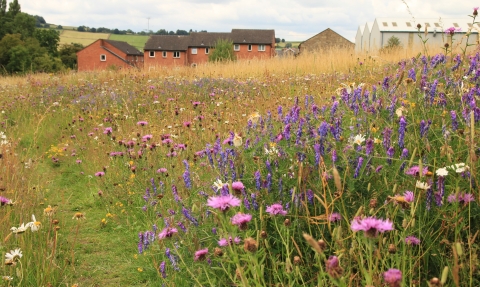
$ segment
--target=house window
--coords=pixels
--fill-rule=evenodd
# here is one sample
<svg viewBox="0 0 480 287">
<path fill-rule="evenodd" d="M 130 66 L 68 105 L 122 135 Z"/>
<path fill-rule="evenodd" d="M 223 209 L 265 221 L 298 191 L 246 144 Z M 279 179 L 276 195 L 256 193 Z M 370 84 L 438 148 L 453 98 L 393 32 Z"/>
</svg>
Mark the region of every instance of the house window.
<svg viewBox="0 0 480 287">
<path fill-rule="evenodd" d="M 106 61 L 106 55 L 105 54 L 101 54 L 100 57 L 100 61 Z"/>
<path fill-rule="evenodd" d="M 453 26 L 458 28 L 459 27 L 458 23 L 453 23 Z"/>
<path fill-rule="evenodd" d="M 192 48 L 191 50 L 191 54 L 195 54 L 196 56 L 197 52 L 197 48 Z"/>
<path fill-rule="evenodd" d="M 240 45 L 239 44 L 235 44 L 234 47 L 234 51 L 240 51 Z"/>
<path fill-rule="evenodd" d="M 382 22 L 383 26 L 386 27 L 388 26 L 388 23 L 386 22 Z"/>
<path fill-rule="evenodd" d="M 392 22 L 392 25 L 395 27 L 397 27 L 397 23 L 396 22 Z"/>
<path fill-rule="evenodd" d="M 149 51 L 149 57 L 155 57 L 155 51 Z"/>
<path fill-rule="evenodd" d="M 174 51 L 173 54 L 173 58 L 180 58 L 180 52 L 178 51 Z"/>
<path fill-rule="evenodd" d="M 205 54 L 209 54 L 209 48 L 205 48 Z"/>
<path fill-rule="evenodd" d="M 252 46 L 250 43 L 248 46 L 248 51 L 252 51 Z"/>
<path fill-rule="evenodd" d="M 167 51 L 163 51 L 162 53 L 162 57 L 165 58 L 167 57 Z"/>
<path fill-rule="evenodd" d="M 265 51 L 265 45 L 258 45 L 258 51 Z"/>
<path fill-rule="evenodd" d="M 411 27 L 411 23 L 410 22 L 406 22 L 407 27 Z"/>
</svg>

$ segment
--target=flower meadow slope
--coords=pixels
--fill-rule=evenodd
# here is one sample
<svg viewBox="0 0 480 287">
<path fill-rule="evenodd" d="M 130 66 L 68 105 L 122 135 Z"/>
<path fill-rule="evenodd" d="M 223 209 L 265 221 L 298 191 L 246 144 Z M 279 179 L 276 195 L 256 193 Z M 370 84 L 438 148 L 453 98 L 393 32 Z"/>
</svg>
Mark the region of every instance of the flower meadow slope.
<svg viewBox="0 0 480 287">
<path fill-rule="evenodd" d="M 380 78 L 367 82 L 360 80 L 374 69 L 366 64 L 350 74 L 291 76 L 269 76 L 264 79 L 195 79 L 171 78 L 151 79 L 143 75 L 77 79 L 71 83 L 53 77 L 44 81 L 32 79 L 24 86 L 2 86 L 1 142 L 2 166 L 4 174 L 23 173 L 24 177 L 15 181 L 13 176 L 5 177 L 0 186 L 16 186 L 2 189 L 0 212 L 9 220 L 2 221 L 4 264 L 2 272 L 7 285 L 54 286 L 97 283 L 112 270 L 121 270 L 104 285 L 130 286 L 478 286 L 480 282 L 478 232 L 480 218 L 478 176 L 480 108 L 476 103 L 480 98 L 480 57 L 479 53 L 470 55 L 442 55 L 410 57 L 376 71 Z M 87 267 L 103 258 L 105 266 L 91 269 Z"/>
</svg>

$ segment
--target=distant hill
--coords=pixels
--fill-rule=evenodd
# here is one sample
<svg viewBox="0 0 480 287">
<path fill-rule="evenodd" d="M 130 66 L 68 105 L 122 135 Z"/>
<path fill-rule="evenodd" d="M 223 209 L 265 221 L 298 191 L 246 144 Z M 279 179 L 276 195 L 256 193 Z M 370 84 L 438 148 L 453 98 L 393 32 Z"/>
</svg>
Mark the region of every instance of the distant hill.
<svg viewBox="0 0 480 287">
<path fill-rule="evenodd" d="M 143 35 L 122 35 L 106 33 L 78 32 L 71 29 L 74 27 L 69 27 L 66 29 L 59 29 L 60 33 L 60 44 L 78 43 L 86 46 L 90 44 L 99 39 L 107 39 L 127 42 L 141 51 L 143 51 L 143 48 L 149 36 Z"/>
</svg>

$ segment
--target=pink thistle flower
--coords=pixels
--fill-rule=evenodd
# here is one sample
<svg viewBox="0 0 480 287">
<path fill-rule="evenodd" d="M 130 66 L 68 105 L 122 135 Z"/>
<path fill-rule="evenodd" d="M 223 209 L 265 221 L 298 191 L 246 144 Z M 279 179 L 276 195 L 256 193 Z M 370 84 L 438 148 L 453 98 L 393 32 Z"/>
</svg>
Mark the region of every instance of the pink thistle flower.
<svg viewBox="0 0 480 287">
<path fill-rule="evenodd" d="M 329 222 L 337 222 L 341 220 L 342 218 L 340 213 L 336 212 L 335 212 L 331 214 L 330 213 L 329 220 L 328 218 Z"/>
<path fill-rule="evenodd" d="M 414 200 L 414 193 L 411 191 L 405 191 L 404 196 L 405 201 L 409 203 L 413 202 Z"/>
<path fill-rule="evenodd" d="M 351 226 L 352 231 L 364 231 L 365 236 L 373 238 L 377 236 L 379 232 L 384 233 L 382 232 L 393 230 L 393 224 L 391 221 L 378 219 L 374 217 L 366 217 L 368 218 L 359 219 L 357 218 L 352 221 Z"/>
<path fill-rule="evenodd" d="M 339 264 L 339 260 L 337 256 L 330 256 L 328 260 L 326 260 L 325 265 L 327 273 L 332 277 L 336 279 L 337 279 L 342 275 L 343 271 Z"/>
<path fill-rule="evenodd" d="M 218 245 L 222 247 L 229 245 L 229 243 L 227 239 L 223 238 L 222 238 L 218 241 Z"/>
<path fill-rule="evenodd" d="M 108 135 L 112 133 L 113 131 L 111 127 L 108 127 L 104 129 L 103 134 L 107 134 Z"/>
<path fill-rule="evenodd" d="M 163 229 L 161 233 L 158 234 L 159 239 L 169 238 L 173 236 L 174 234 L 178 232 L 179 231 L 175 228 L 167 227 Z"/>
<path fill-rule="evenodd" d="M 251 221 L 252 217 L 253 216 L 249 214 L 245 214 L 239 213 L 234 216 L 231 219 L 232 224 L 237 225 L 241 231 L 245 230 L 248 228 L 247 223 Z"/>
<path fill-rule="evenodd" d="M 202 249 L 195 252 L 194 262 L 195 261 L 201 261 L 205 259 L 207 254 L 208 254 L 208 248 L 204 248 L 206 249 Z"/>
<path fill-rule="evenodd" d="M 240 206 L 241 200 L 237 198 L 230 194 L 227 194 L 229 195 L 210 197 L 207 201 L 207 206 L 214 208 L 220 209 L 221 211 L 226 212 L 230 207 L 239 206 Z"/>
<path fill-rule="evenodd" d="M 393 269 L 390 269 L 383 274 L 384 276 L 384 280 L 388 285 L 390 287 L 400 287 L 401 285 L 400 286 L 402 279 L 402 273 L 400 270 L 391 268 Z"/>
<path fill-rule="evenodd" d="M 161 168 L 157 170 L 157 173 L 167 173 L 167 169 L 165 168 Z"/>
<path fill-rule="evenodd" d="M 145 142 L 153 138 L 153 135 L 149 134 L 147 135 L 146 135 L 142 137 L 142 141 Z"/>
<path fill-rule="evenodd" d="M 461 30 L 461 28 L 449 27 L 451 28 L 449 28 L 444 31 L 446 35 L 447 34 L 454 35 L 455 32 L 460 32 Z"/>
<path fill-rule="evenodd" d="M 101 172 L 97 172 L 96 171 L 95 176 L 100 177 L 104 176 L 105 174 L 106 173 L 99 171 Z"/>
<path fill-rule="evenodd" d="M 285 216 L 287 213 L 287 211 L 283 210 L 283 206 L 281 204 L 277 203 L 270 206 L 267 206 L 266 211 L 268 213 L 271 215 L 277 215 L 279 214 Z"/>
<path fill-rule="evenodd" d="M 149 123 L 146 121 L 139 121 L 138 120 L 137 125 L 144 126 L 145 126 Z"/>
<path fill-rule="evenodd" d="M 405 242 L 406 244 L 411 246 L 412 245 L 418 245 L 420 244 L 420 240 L 417 237 L 413 236 L 408 236 L 405 238 Z"/>
<path fill-rule="evenodd" d="M 406 173 L 405 174 L 414 176 L 418 176 L 420 174 L 420 170 L 419 166 L 413 166 L 404 172 Z M 428 167 L 424 167 L 423 170 L 423 175 L 426 175 L 428 171 Z"/>
<path fill-rule="evenodd" d="M 14 204 L 11 202 L 13 201 L 5 197 L 1 196 L 0 197 L 0 206 L 6 205 L 10 205 Z"/>
<path fill-rule="evenodd" d="M 233 182 L 231 187 L 233 187 L 231 188 L 235 191 L 240 191 L 244 190 L 244 186 L 242 182 Z"/>
</svg>

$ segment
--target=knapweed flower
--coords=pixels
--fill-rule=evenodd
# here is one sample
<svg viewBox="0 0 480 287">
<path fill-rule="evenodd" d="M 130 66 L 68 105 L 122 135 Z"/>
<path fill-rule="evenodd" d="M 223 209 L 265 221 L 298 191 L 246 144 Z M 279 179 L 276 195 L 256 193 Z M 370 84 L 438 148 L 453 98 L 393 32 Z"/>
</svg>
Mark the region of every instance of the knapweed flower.
<svg viewBox="0 0 480 287">
<path fill-rule="evenodd" d="M 100 177 L 104 176 L 105 174 L 105 172 L 99 171 L 101 172 L 97 172 L 96 171 L 95 176 Z"/>
<path fill-rule="evenodd" d="M 272 206 L 267 206 L 266 211 L 268 213 L 271 215 L 281 215 L 285 216 L 287 213 L 287 211 L 283 210 L 283 206 L 281 204 L 277 203 L 275 204 L 270 205 Z"/>
<path fill-rule="evenodd" d="M 158 173 L 167 173 L 167 169 L 165 168 L 161 168 L 156 171 Z"/>
<path fill-rule="evenodd" d="M 447 199 L 448 202 L 451 203 L 459 202 L 461 204 L 466 205 L 470 202 L 475 201 L 475 199 L 473 195 L 469 193 L 453 193 L 448 196 Z"/>
<path fill-rule="evenodd" d="M 405 239 L 405 243 L 408 245 L 418 245 L 420 244 L 420 240 L 417 237 L 413 236 L 407 236 Z"/>
<path fill-rule="evenodd" d="M 446 33 L 444 34 L 454 35 L 456 31 L 457 32 L 460 32 L 461 30 L 461 28 L 449 27 L 451 28 L 449 28 L 444 31 Z"/>
<path fill-rule="evenodd" d="M 8 254 L 8 251 L 5 255 L 5 265 L 10 265 L 14 264 L 23 256 L 22 252 L 20 248 L 16 248 L 15 250 L 11 250 Z"/>
<path fill-rule="evenodd" d="M 390 269 L 383 274 L 384 276 L 384 280 L 387 284 L 390 287 L 400 287 L 401 285 L 402 277 L 402 273 L 400 270 L 391 268 L 393 269 Z"/>
<path fill-rule="evenodd" d="M 380 231 L 380 233 L 387 231 L 394 230 L 392 221 L 386 220 L 378 219 L 374 217 L 366 217 L 368 218 L 359 219 L 357 218 L 352 221 L 351 225 L 351 229 L 356 232 L 357 231 L 364 231 L 364 234 L 368 237 L 376 237 Z"/>
<path fill-rule="evenodd" d="M 237 198 L 230 194 L 227 195 L 219 196 L 217 196 L 208 198 L 207 202 L 207 206 L 214 208 L 220 209 L 221 211 L 226 212 L 230 207 L 239 206 L 240 206 L 241 200 Z"/>
<path fill-rule="evenodd" d="M 172 237 L 175 233 L 178 233 L 178 230 L 175 228 L 170 227 L 166 227 L 160 232 L 158 236 L 160 240 L 161 239 L 168 238 Z"/>
<path fill-rule="evenodd" d="M 341 220 L 342 219 L 341 214 L 337 212 L 332 212 L 334 213 L 330 214 L 329 218 L 329 222 L 337 222 Z"/>
<path fill-rule="evenodd" d="M 194 261 L 203 261 L 206 257 L 206 256 L 208 253 L 208 248 L 204 248 L 206 249 L 202 249 L 195 252 Z"/>
<path fill-rule="evenodd" d="M 111 127 L 108 127 L 104 129 L 103 133 L 109 135 L 113 132 L 113 131 Z"/>
<path fill-rule="evenodd" d="M 337 279 L 342 276 L 343 270 L 339 265 L 339 261 L 337 256 L 330 256 L 328 260 L 326 260 L 325 265 L 327 273 L 332 277 L 332 278 Z"/>
<path fill-rule="evenodd" d="M 407 171 L 406 169 L 405 174 L 415 176 L 419 176 L 420 174 L 420 167 L 418 166 L 411 166 Z M 428 172 L 428 167 L 424 167 L 422 173 L 422 175 L 426 175 Z"/>
<path fill-rule="evenodd" d="M 427 184 L 429 183 L 418 181 L 417 179 L 416 184 L 416 188 L 424 190 L 427 190 L 431 188 L 431 185 Z"/>
<path fill-rule="evenodd" d="M 13 204 L 12 200 L 9 199 L 5 197 L 1 196 L 0 197 L 0 206 L 7 205 L 13 205 Z"/>
<path fill-rule="evenodd" d="M 475 16 L 479 15 L 478 14 L 478 11 L 479 7 L 473 7 L 473 11 L 474 9 L 473 14 Z"/>
<path fill-rule="evenodd" d="M 240 192 L 244 190 L 245 187 L 244 186 L 242 182 L 233 182 L 232 185 L 231 184 L 233 190 L 236 191 Z"/>
<path fill-rule="evenodd" d="M 149 123 L 146 121 L 139 121 L 138 120 L 137 125 L 144 126 L 145 126 Z"/>
<path fill-rule="evenodd" d="M 222 238 L 217 242 L 219 246 L 223 247 L 226 246 L 230 245 L 234 243 L 238 245 L 239 244 L 241 243 L 241 239 L 238 237 L 232 238 L 230 235 L 229 238 L 230 239 Z"/>
<path fill-rule="evenodd" d="M 239 213 L 235 215 L 231 218 L 232 225 L 233 224 L 238 226 L 240 230 L 245 230 L 248 228 L 247 223 L 251 221 L 252 217 L 253 216 L 249 214 L 245 214 Z"/>
</svg>

